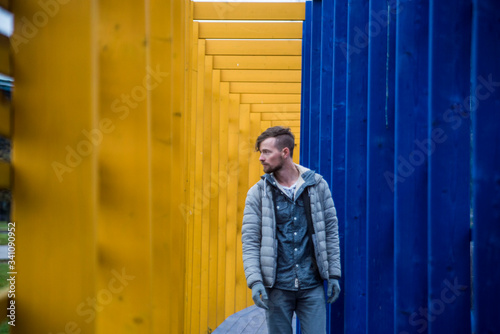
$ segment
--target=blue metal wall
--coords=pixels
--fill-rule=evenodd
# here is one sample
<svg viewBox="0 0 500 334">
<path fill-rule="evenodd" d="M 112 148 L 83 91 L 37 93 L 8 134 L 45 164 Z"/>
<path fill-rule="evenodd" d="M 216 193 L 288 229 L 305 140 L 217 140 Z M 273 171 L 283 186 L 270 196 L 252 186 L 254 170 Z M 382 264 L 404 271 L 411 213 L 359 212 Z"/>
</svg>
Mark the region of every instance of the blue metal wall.
<svg viewBox="0 0 500 334">
<path fill-rule="evenodd" d="M 327 333 L 500 333 L 498 314 L 500 264 L 500 2 L 493 0 L 314 0 L 306 2 L 306 20 L 304 24 L 301 135 L 301 163 L 319 172 L 329 182 L 338 212 L 343 264 L 342 297 L 328 308 Z M 471 263 L 471 244 L 474 249 Z"/>
</svg>

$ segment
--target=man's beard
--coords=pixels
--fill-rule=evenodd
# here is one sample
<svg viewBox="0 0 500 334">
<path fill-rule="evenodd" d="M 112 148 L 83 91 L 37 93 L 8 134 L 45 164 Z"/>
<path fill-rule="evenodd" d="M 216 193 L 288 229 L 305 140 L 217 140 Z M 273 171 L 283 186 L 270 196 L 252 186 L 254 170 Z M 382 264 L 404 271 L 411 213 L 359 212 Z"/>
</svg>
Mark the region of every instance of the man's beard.
<svg viewBox="0 0 500 334">
<path fill-rule="evenodd" d="M 269 174 L 274 173 L 280 170 L 283 166 L 283 160 L 281 160 L 279 164 L 273 167 L 272 167 L 268 165 L 267 166 L 265 165 L 263 166 L 264 170 L 265 173 Z"/>
</svg>

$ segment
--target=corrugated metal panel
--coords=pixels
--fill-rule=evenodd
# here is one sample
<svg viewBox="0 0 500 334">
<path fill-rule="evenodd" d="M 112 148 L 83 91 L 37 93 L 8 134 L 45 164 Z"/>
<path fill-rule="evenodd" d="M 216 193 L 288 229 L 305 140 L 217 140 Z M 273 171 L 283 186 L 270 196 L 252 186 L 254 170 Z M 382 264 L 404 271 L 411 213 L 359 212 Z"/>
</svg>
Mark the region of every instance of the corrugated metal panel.
<svg viewBox="0 0 500 334">
<path fill-rule="evenodd" d="M 72 2 L 65 5 L 64 11 L 48 22 L 44 29 L 30 30 L 31 19 L 41 8 L 33 1 L 16 1 L 11 4 L 15 19 L 14 34 L 33 33 L 27 43 L 20 44 L 14 54 L 15 89 L 13 93 L 14 118 L 12 160 L 14 172 L 12 219 L 16 222 L 16 271 L 22 273 L 16 281 L 16 305 L 24 304 L 16 309 L 16 326 L 11 328 L 17 333 L 64 331 L 66 326 L 90 333 L 97 333 L 96 311 L 86 303 L 87 298 L 95 298 L 102 285 L 97 288 L 101 270 L 97 262 L 98 180 L 98 145 L 93 145 L 83 132 L 105 134 L 113 127 L 107 122 L 100 130 L 96 97 L 92 87 L 97 84 L 97 77 L 92 75 L 96 69 L 92 31 L 96 23 L 92 19 L 95 2 Z M 106 264 L 106 270 L 102 269 L 102 275 L 112 275 Z M 118 266 L 115 270 L 121 271 L 124 267 Z M 126 268 L 127 274 L 136 274 Z M 40 276 L 41 272 L 51 273 Z M 101 257 L 107 263 L 111 262 Z"/>
<path fill-rule="evenodd" d="M 80 332 L 85 333 L 131 332 L 138 333 L 182 333 L 184 328 L 185 278 L 185 227 L 179 206 L 186 202 L 187 158 L 186 150 L 189 116 L 186 66 L 189 59 L 191 13 L 189 1 L 114 2 L 110 1 L 33 1 L 12 1 L 15 18 L 15 35 L 26 39 L 14 49 L 15 71 L 13 149 L 14 184 L 13 189 L 13 218 L 16 222 L 16 268 L 20 274 L 16 282 L 16 326 L 11 328 L 14 333 Z"/>
<path fill-rule="evenodd" d="M 301 132 L 302 146 L 301 163 L 321 172 L 330 183 L 339 214 L 344 276 L 342 284 L 344 297 L 329 309 L 328 332 L 363 333 L 413 332 L 417 331 L 470 333 L 471 266 L 469 237 L 471 180 L 474 187 L 476 240 L 481 244 L 479 252 L 475 247 L 476 273 L 474 284 L 480 287 L 475 292 L 477 325 L 472 331 L 496 331 L 498 327 L 490 310 L 496 298 L 486 292 L 486 267 L 490 265 L 488 274 L 498 278 L 500 270 L 491 269 L 498 257 L 498 246 L 485 239 L 487 228 L 494 239 L 500 227 L 490 225 L 499 210 L 479 204 L 490 201 L 498 163 L 490 149 L 497 144 L 488 143 L 483 134 L 488 132 L 492 141 L 498 131 L 498 123 L 494 119 L 493 105 L 500 100 L 493 83 L 499 67 L 490 60 L 500 56 L 492 23 L 498 20 L 498 3 L 476 1 L 475 8 L 465 1 L 454 2 L 420 1 L 335 1 L 331 3 L 314 0 L 307 3 L 304 26 Z M 473 135 L 481 140 L 473 145 L 472 172 L 470 154 L 471 127 L 470 114 L 477 116 Z M 482 96 L 474 87 L 487 91 L 486 86 L 493 88 Z M 461 288 L 452 296 L 453 284 Z M 496 45 L 486 52 L 485 45 Z M 470 179 L 471 171 L 479 180 Z M 479 106 L 485 112 L 475 113 Z M 473 15 L 476 25 L 471 28 Z"/>
<path fill-rule="evenodd" d="M 253 304 L 243 271 L 241 236 L 241 225 L 246 195 L 249 188 L 259 180 L 262 170 L 258 160 L 258 153 L 254 151 L 254 143 L 259 134 L 267 128 L 276 125 L 290 126 L 297 133 L 295 161 L 298 161 L 300 144 L 300 86 L 301 82 L 300 61 L 301 36 L 294 35 L 301 22 L 272 22 L 279 34 L 269 35 L 268 27 L 272 23 L 248 21 L 232 24 L 236 31 L 222 33 L 220 29 L 237 11 L 220 11 L 215 18 L 220 22 L 194 22 L 193 50 L 192 54 L 193 92 L 191 120 L 191 143 L 189 173 L 191 177 L 189 204 L 185 207 L 187 220 L 187 295 L 185 329 L 186 333 L 202 333 L 214 329 L 231 315 Z M 252 3 L 242 4 L 253 16 L 239 18 L 266 20 L 268 13 L 261 10 L 262 4 Z M 207 18 L 200 6 L 205 10 L 234 5 L 226 3 L 203 4 L 194 2 L 195 18 Z M 271 4 L 281 12 L 288 12 L 291 4 Z M 304 4 L 293 4 L 293 8 L 304 8 Z M 288 20 L 295 20 L 295 16 L 288 16 Z M 285 35 L 296 39 L 282 39 Z"/>
<path fill-rule="evenodd" d="M 473 225 L 474 256 L 473 289 L 473 309 L 475 321 L 472 331 L 476 333 L 487 332 L 500 332 L 500 322 L 497 314 L 494 310 L 500 298 L 500 291 L 491 288 L 493 283 L 500 281 L 500 270 L 497 264 L 500 262 L 500 226 L 499 222 L 500 212 L 500 193 L 499 189 L 500 171 L 500 157 L 499 153 L 500 133 L 498 129 L 500 122 L 499 108 L 500 104 L 500 69 L 498 60 L 500 56 L 500 44 L 495 42 L 500 34 L 500 3 L 494 0 L 480 1 L 473 1 L 475 10 L 473 15 L 472 36 L 472 54 L 470 102 L 463 100 L 463 107 L 467 112 L 467 105 L 470 105 L 473 130 L 472 160 L 473 164 L 472 173 L 472 196 L 474 220 Z M 467 117 L 455 118 L 453 122 L 457 126 L 461 118 L 463 123 L 467 122 Z M 468 112 L 459 116 L 469 116 Z"/>
<path fill-rule="evenodd" d="M 194 2 L 194 20 L 277 20 L 282 20 L 286 21 L 295 20 L 303 20 L 305 11 L 304 4 L 299 2 L 283 3 L 276 2 L 272 3 L 258 2 L 254 3 L 236 2 Z"/>
</svg>

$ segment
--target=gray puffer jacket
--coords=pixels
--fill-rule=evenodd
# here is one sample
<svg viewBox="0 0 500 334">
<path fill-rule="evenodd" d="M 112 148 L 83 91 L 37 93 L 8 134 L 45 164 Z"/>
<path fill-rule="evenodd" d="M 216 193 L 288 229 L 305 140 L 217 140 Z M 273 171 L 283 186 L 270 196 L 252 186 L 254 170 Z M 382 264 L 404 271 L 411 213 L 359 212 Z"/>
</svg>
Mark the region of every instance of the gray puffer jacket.
<svg viewBox="0 0 500 334">
<path fill-rule="evenodd" d="M 276 220 L 273 205 L 271 186 L 266 183 L 270 182 L 264 177 L 248 191 L 244 212 L 242 230 L 243 258 L 245 275 L 249 289 L 257 282 L 263 282 L 264 286 L 270 288 L 274 285 L 276 276 L 277 256 Z M 341 277 L 339 240 L 338 233 L 338 221 L 336 215 L 336 211 L 328 185 L 321 175 L 314 173 L 315 184 L 307 188 L 310 198 L 312 218 L 315 236 L 313 240 L 317 264 L 322 278 L 327 279 L 332 276 Z M 311 170 L 297 164 L 301 175 Z"/>
</svg>

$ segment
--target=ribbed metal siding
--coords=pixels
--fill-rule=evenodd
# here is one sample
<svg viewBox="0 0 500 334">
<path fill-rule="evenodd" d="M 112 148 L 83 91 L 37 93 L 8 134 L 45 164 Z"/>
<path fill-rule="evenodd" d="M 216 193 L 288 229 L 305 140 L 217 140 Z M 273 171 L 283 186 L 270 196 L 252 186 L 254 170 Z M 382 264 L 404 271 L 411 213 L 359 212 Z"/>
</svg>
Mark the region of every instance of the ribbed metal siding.
<svg viewBox="0 0 500 334">
<path fill-rule="evenodd" d="M 384 333 L 445 332 L 462 333 L 498 331 L 498 323 L 490 312 L 499 293 L 486 288 L 500 273 L 495 264 L 499 259 L 499 224 L 491 225 L 499 216 L 497 183 L 500 167 L 498 156 L 498 106 L 500 95 L 495 85 L 500 76 L 498 62 L 490 62 L 500 56 L 498 18 L 499 4 L 493 1 L 476 1 L 473 7 L 469 2 L 360 0 L 324 2 L 313 0 L 306 3 L 303 44 L 303 75 L 301 123 L 302 138 L 301 163 L 321 173 L 330 184 L 339 215 L 343 263 L 342 298 L 327 310 L 329 317 L 327 327 L 328 333 Z M 471 324 L 470 193 L 474 206 L 475 255 L 474 300 L 475 323 Z M 474 140 L 471 165 L 471 130 Z"/>
</svg>

